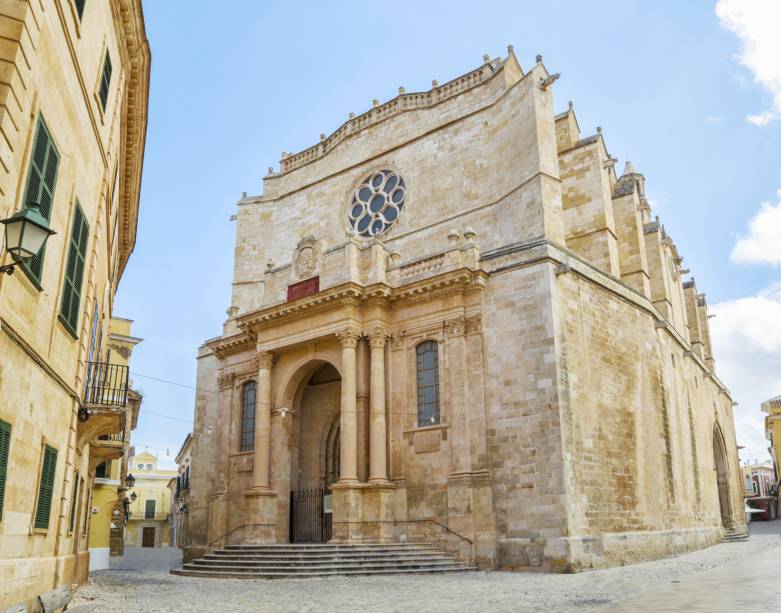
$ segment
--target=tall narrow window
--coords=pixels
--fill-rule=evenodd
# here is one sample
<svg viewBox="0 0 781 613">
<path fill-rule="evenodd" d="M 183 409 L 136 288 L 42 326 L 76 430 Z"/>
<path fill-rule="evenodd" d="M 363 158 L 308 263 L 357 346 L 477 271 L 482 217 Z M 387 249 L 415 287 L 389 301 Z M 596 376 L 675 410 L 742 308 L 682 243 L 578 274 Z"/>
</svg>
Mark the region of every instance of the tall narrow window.
<svg viewBox="0 0 781 613">
<path fill-rule="evenodd" d="M 255 381 L 248 381 L 243 385 L 242 392 L 242 409 L 241 428 L 240 451 L 252 451 L 254 447 L 255 421 L 256 385 Z"/>
<path fill-rule="evenodd" d="M 60 313 L 61 319 L 66 326 L 74 335 L 78 334 L 77 330 L 84 268 L 86 259 L 89 227 L 82 211 L 77 201 L 76 205 L 69 244 L 67 263 L 63 288 Z"/>
<path fill-rule="evenodd" d="M 36 130 L 22 205 L 25 209 L 33 202 L 37 204 L 43 217 L 48 221 L 51 219 L 51 212 L 59 161 L 59 156 L 43 118 L 39 116 Z M 45 249 L 45 245 L 39 253 L 24 265 L 24 269 L 37 285 L 41 282 Z"/>
<path fill-rule="evenodd" d="M 105 111 L 107 104 L 109 92 L 109 88 L 112 74 L 112 65 L 108 51 L 106 51 L 103 66 L 99 90 L 99 97 L 101 105 L 103 111 Z"/>
<path fill-rule="evenodd" d="M 11 425 L 4 421 L 0 420 L 0 521 L 2 518 L 3 506 L 6 481 L 7 469 L 9 461 L 10 445 Z"/>
<path fill-rule="evenodd" d="M 437 424 L 440 422 L 438 357 L 438 344 L 434 341 L 425 341 L 416 347 L 417 367 L 418 409 L 418 427 Z"/>
<path fill-rule="evenodd" d="M 57 455 L 57 450 L 46 444 L 44 451 L 37 504 L 34 522 L 34 528 L 48 529 L 53 494 Z"/>
<path fill-rule="evenodd" d="M 145 501 L 145 519 L 155 519 L 156 500 L 152 499 Z"/>
<path fill-rule="evenodd" d="M 77 501 L 79 481 L 79 474 L 77 470 L 74 474 L 74 483 L 72 492 L 72 496 L 70 512 L 69 527 L 69 532 L 73 532 L 75 525 L 76 514 L 77 506 Z"/>
</svg>

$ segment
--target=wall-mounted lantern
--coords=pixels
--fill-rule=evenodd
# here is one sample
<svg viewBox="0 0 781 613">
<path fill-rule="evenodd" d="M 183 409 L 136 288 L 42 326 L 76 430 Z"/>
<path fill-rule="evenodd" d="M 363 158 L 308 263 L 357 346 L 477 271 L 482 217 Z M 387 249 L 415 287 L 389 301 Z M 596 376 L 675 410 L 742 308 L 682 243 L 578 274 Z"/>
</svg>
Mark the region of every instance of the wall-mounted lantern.
<svg viewBox="0 0 781 613">
<path fill-rule="evenodd" d="M 0 220 L 5 227 L 5 248 L 11 255 L 13 263 L 0 267 L 0 273 L 13 274 L 16 265 L 24 264 L 40 252 L 48 238 L 57 232 L 50 229 L 47 221 L 40 212 L 38 203 L 30 202 L 27 208 L 19 211 L 8 219 Z"/>
</svg>

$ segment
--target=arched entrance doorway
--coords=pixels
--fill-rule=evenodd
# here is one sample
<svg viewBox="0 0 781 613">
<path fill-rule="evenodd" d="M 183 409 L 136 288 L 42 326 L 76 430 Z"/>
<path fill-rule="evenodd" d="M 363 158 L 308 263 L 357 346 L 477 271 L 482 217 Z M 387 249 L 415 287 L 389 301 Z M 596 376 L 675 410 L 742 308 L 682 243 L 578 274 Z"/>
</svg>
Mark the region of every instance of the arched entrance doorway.
<svg viewBox="0 0 781 613">
<path fill-rule="evenodd" d="M 722 524 L 725 530 L 733 530 L 733 524 L 732 511 L 730 501 L 729 478 L 726 450 L 720 428 L 716 425 L 714 429 L 713 438 L 713 449 L 719 502 Z"/>
<path fill-rule="evenodd" d="M 326 542 L 331 539 L 332 527 L 331 486 L 339 477 L 341 378 L 335 366 L 324 362 L 303 384 L 298 411 L 298 424 L 296 440 L 296 447 L 293 451 L 293 472 L 291 476 L 290 533 L 290 542 Z"/>
</svg>

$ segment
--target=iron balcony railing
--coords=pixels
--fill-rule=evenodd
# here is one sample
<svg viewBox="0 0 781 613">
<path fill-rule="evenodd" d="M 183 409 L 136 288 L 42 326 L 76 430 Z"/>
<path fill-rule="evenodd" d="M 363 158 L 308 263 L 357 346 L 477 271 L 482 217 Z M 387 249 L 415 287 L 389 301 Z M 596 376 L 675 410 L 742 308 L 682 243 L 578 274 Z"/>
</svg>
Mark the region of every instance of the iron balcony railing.
<svg viewBox="0 0 781 613">
<path fill-rule="evenodd" d="M 114 407 L 126 407 L 128 398 L 128 366 L 98 362 L 88 362 L 87 367 L 84 400 L 84 404 L 91 405 L 100 405 Z"/>
</svg>

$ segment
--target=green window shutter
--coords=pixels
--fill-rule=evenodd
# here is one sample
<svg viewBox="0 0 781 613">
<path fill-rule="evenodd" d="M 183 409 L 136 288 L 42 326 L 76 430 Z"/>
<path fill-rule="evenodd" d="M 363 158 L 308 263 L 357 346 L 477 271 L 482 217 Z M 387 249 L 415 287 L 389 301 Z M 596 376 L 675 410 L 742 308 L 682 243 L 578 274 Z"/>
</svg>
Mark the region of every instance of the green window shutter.
<svg viewBox="0 0 781 613">
<path fill-rule="evenodd" d="M 78 492 L 79 478 L 79 474 L 77 470 L 74 474 L 74 482 L 72 494 L 72 499 L 71 504 L 69 526 L 69 532 L 73 532 L 75 524 L 76 506 Z"/>
<path fill-rule="evenodd" d="M 112 65 L 108 51 L 106 51 L 101 78 L 99 93 L 99 97 L 102 109 L 105 111 L 107 104 L 112 71 Z"/>
<path fill-rule="evenodd" d="M 60 314 L 62 320 L 71 332 L 77 336 L 77 330 L 84 269 L 86 259 L 89 227 L 78 202 L 77 201 L 75 209 L 68 251 L 68 255 L 63 288 Z"/>
<path fill-rule="evenodd" d="M 34 523 L 34 527 L 44 529 L 48 528 L 53 494 L 57 454 L 57 450 L 46 444 L 44 451 L 37 505 Z"/>
<path fill-rule="evenodd" d="M 74 0 L 74 2 L 79 19 L 81 19 L 82 18 L 86 2 L 86 0 Z"/>
<path fill-rule="evenodd" d="M 26 208 L 30 202 L 38 203 L 41 213 L 46 220 L 50 220 L 59 160 L 59 155 L 52 140 L 43 118 L 39 116 L 28 173 L 22 206 Z M 24 268 L 31 277 L 37 282 L 41 281 L 45 251 L 45 245 L 39 253 L 25 264 Z"/>
<path fill-rule="evenodd" d="M 11 425 L 4 421 L 0 420 L 0 519 L 2 519 L 3 505 L 6 482 L 7 469 L 9 459 L 10 445 Z"/>
</svg>

